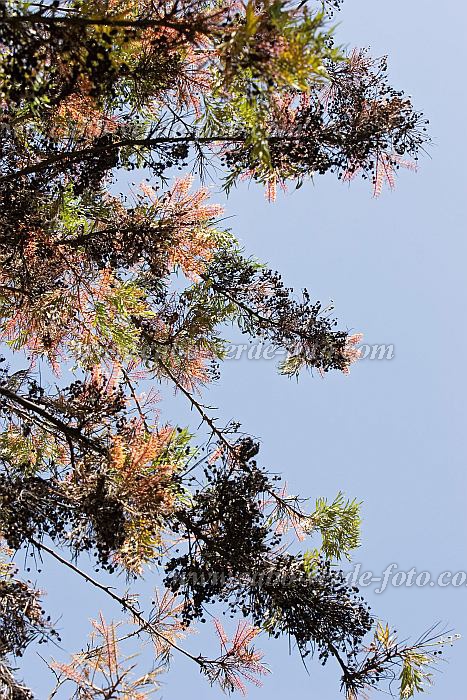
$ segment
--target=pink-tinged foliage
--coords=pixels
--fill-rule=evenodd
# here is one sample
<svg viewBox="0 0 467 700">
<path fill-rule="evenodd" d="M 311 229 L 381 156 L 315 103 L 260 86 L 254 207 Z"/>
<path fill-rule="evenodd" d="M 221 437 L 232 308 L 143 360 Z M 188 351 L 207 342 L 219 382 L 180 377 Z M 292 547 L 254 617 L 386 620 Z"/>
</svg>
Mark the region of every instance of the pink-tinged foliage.
<svg viewBox="0 0 467 700">
<path fill-rule="evenodd" d="M 210 224 L 224 214 L 224 208 L 220 205 L 209 203 L 210 192 L 207 187 L 200 188 L 194 192 L 190 193 L 194 180 L 193 176 L 186 176 L 176 180 L 170 191 L 160 197 L 153 188 L 144 183 L 139 186 L 151 203 L 155 214 L 161 222 L 167 221 L 176 222 L 176 238 L 169 254 L 169 264 L 174 268 L 180 267 L 186 276 L 193 281 L 197 281 L 205 266 L 212 256 L 217 244 L 213 229 Z"/>
<path fill-rule="evenodd" d="M 221 655 L 217 661 L 222 672 L 222 676 L 217 679 L 225 690 L 237 690 L 244 696 L 248 693 L 244 681 L 245 680 L 259 687 L 263 684 L 257 676 L 266 675 L 270 670 L 262 663 L 263 653 L 255 649 L 251 644 L 261 631 L 245 621 L 239 621 L 233 638 L 230 640 L 219 620 L 215 619 L 214 624 L 221 648 Z"/>
<path fill-rule="evenodd" d="M 157 680 L 158 670 L 148 672 L 136 678 L 134 658 L 123 655 L 120 649 L 121 640 L 117 634 L 119 626 L 115 623 L 107 624 L 101 612 L 98 620 L 91 621 L 93 629 L 87 650 L 74 654 L 70 663 L 53 662 L 49 665 L 57 680 L 53 696 L 65 685 L 72 700 L 108 700 L 112 698 L 124 700 L 149 700 L 157 688 Z"/>
<path fill-rule="evenodd" d="M 344 351 L 344 355 L 346 359 L 347 363 L 343 370 L 344 374 L 349 374 L 350 370 L 350 365 L 356 362 L 360 359 L 361 355 L 361 350 L 357 346 L 361 342 L 363 338 L 363 334 L 359 333 L 347 337 L 346 341 L 346 345 Z"/>
<path fill-rule="evenodd" d="M 373 196 L 376 198 L 380 196 L 385 183 L 392 191 L 395 187 L 395 182 L 396 172 L 399 166 L 416 172 L 417 168 L 416 162 L 404 159 L 396 154 L 388 155 L 382 152 L 377 158 L 373 180 Z M 343 182 L 351 182 L 361 171 L 360 167 L 353 168 L 350 165 L 343 176 Z"/>
</svg>

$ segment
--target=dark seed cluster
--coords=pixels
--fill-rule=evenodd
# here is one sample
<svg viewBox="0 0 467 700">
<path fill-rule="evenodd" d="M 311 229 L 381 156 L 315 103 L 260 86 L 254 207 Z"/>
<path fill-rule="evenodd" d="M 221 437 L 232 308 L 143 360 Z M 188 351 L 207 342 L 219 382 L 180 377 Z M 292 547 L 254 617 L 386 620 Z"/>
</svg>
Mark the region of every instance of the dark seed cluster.
<svg viewBox="0 0 467 700">
<path fill-rule="evenodd" d="M 119 499 L 109 494 L 106 479 L 102 476 L 89 476 L 86 484 L 74 489 L 56 480 L 37 477 L 22 478 L 10 478 L 4 474 L 0 474 L 0 529 L 8 546 L 15 550 L 19 549 L 32 540 L 39 540 L 46 536 L 59 543 L 68 545 L 74 550 L 96 552 L 102 567 L 113 570 L 113 556 L 123 543 L 125 516 L 123 505 Z"/>
<path fill-rule="evenodd" d="M 262 495 L 272 487 L 266 476 L 250 458 L 257 448 L 249 438 L 240 444 L 239 459 L 236 469 L 205 468 L 206 488 L 196 491 L 192 509 L 177 513 L 177 519 L 190 538 L 188 551 L 173 558 L 166 566 L 166 585 L 185 599 L 184 621 L 187 625 L 194 619 L 204 619 L 206 605 L 217 601 L 224 603 L 233 615 L 237 613 L 251 617 L 258 626 L 264 627 L 275 637 L 285 634 L 293 638 L 304 657 L 316 648 L 324 664 L 334 648 L 353 659 L 363 637 L 371 628 L 373 621 L 366 605 L 356 589 L 348 586 L 342 572 L 332 567 L 328 561 L 317 559 L 310 571 L 306 571 L 302 557 L 275 553 L 281 538 L 272 534 L 260 506 Z"/>
<path fill-rule="evenodd" d="M 346 361 L 343 353 L 347 336 L 345 332 L 335 330 L 336 321 L 323 314 L 320 302 L 311 303 L 308 291 L 303 289 L 301 301 L 293 298 L 293 290 L 285 286 L 279 273 L 269 270 L 228 251 L 221 251 L 210 264 L 206 276 L 214 292 L 225 295 L 238 309 L 240 327 L 246 333 L 252 336 L 267 340 L 278 347 L 285 348 L 291 355 L 300 356 L 306 365 L 318 367 L 324 372 L 334 369 L 343 370 Z"/>
<path fill-rule="evenodd" d="M 312 94 L 310 100 L 298 107 L 293 119 L 288 123 L 281 112 L 274 116 L 268 138 L 268 143 L 272 165 L 276 172 L 301 181 L 306 176 L 335 172 L 341 177 L 348 172 L 360 172 L 365 177 L 373 177 L 379 159 L 383 156 L 388 158 L 406 155 L 415 159 L 426 140 L 426 121 L 413 107 L 409 98 L 389 85 L 386 78 L 386 60 L 372 61 L 362 53 L 341 64 L 329 63 L 330 85 L 324 89 L 320 86 Z M 253 177 L 259 179 L 263 174 L 259 171 L 254 175 L 254 151 L 240 144 L 230 149 L 225 157 L 226 164 L 232 170 L 240 172 L 253 172 Z"/>
<path fill-rule="evenodd" d="M 172 558 L 166 565 L 166 585 L 176 592 L 183 585 L 187 603 L 184 614 L 186 623 L 195 617 L 201 617 L 204 604 L 213 598 L 224 599 L 226 590 L 224 580 L 211 577 L 211 572 L 221 572 L 229 578 L 247 574 L 261 563 L 265 554 L 272 549 L 273 542 L 268 542 L 269 530 L 262 515 L 258 499 L 267 487 L 268 481 L 266 475 L 252 463 L 249 468 L 240 472 L 236 470 L 231 474 L 222 467 L 206 469 L 207 488 L 195 491 L 193 506 L 189 510 L 177 512 L 175 527 L 182 527 L 194 543 L 187 554 Z"/>
<path fill-rule="evenodd" d="M 249 596 L 249 609 L 256 624 L 266 626 L 270 634 L 276 637 L 285 634 L 293 638 L 304 657 L 316 648 L 323 663 L 328 659 L 334 647 L 350 659 L 355 657 L 362 639 L 372 626 L 373 621 L 368 608 L 357 589 L 347 586 L 343 572 L 331 566 L 330 562 L 320 559 L 315 562 L 311 572 L 305 572 L 302 556 L 282 555 L 263 565 L 261 581 L 244 592 Z"/>
<path fill-rule="evenodd" d="M 39 593 L 26 583 L 10 576 L 0 578 L 0 658 L 10 653 L 20 657 L 25 649 L 37 637 L 40 644 L 51 638 L 59 639 L 58 633 L 51 628 L 49 619 L 44 618 L 44 612 L 39 601 Z"/>
</svg>

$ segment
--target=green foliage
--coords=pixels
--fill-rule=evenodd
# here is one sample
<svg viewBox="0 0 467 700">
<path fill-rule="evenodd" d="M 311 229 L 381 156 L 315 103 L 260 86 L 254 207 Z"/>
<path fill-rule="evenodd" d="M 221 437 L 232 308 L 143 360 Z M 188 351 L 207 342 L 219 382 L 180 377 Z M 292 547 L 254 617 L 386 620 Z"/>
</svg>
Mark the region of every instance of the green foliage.
<svg viewBox="0 0 467 700">
<path fill-rule="evenodd" d="M 58 210 L 55 223 L 57 229 L 61 231 L 66 239 L 73 238 L 78 235 L 89 234 L 92 227 L 92 220 L 90 217 L 90 207 L 87 207 L 82 197 L 76 197 L 74 193 L 73 185 L 68 183 L 61 194 L 52 205 Z"/>
<path fill-rule="evenodd" d="M 405 700 L 412 697 L 417 693 L 426 691 L 427 687 L 432 684 L 432 673 L 427 670 L 432 665 L 432 658 L 426 654 L 408 650 L 403 655 L 403 662 L 400 677 L 400 696 L 401 700 Z"/>
<path fill-rule="evenodd" d="M 317 571 L 319 563 L 320 554 L 320 550 L 316 549 L 304 551 L 303 558 L 303 567 L 306 575 L 311 576 Z"/>
<path fill-rule="evenodd" d="M 79 360 L 88 366 L 101 361 L 107 357 L 118 356 L 124 361 L 139 355 L 139 331 L 135 326 L 135 319 L 146 319 L 154 317 L 154 312 L 148 305 L 145 292 L 132 282 L 120 282 L 115 279 L 110 284 L 101 294 L 100 299 L 95 301 L 93 305 L 93 324 L 95 328 L 95 338 L 88 337 L 85 346 L 80 345 L 79 350 L 82 354 Z"/>
<path fill-rule="evenodd" d="M 33 432 L 26 426 L 21 430 L 18 426 L 11 425 L 7 430 L 0 433 L 0 458 L 9 464 L 10 471 L 29 477 L 39 472 L 47 470 L 52 462 L 59 457 L 57 445 L 45 431 L 37 430 Z"/>
<path fill-rule="evenodd" d="M 361 523 L 360 504 L 357 500 L 346 500 L 343 493 L 339 492 L 332 503 L 323 498 L 317 499 L 314 512 L 308 518 L 305 525 L 306 531 L 310 533 L 317 529 L 322 537 L 321 550 L 327 558 L 339 560 L 343 557 L 350 558 L 350 552 L 360 545 L 360 527 Z"/>
</svg>

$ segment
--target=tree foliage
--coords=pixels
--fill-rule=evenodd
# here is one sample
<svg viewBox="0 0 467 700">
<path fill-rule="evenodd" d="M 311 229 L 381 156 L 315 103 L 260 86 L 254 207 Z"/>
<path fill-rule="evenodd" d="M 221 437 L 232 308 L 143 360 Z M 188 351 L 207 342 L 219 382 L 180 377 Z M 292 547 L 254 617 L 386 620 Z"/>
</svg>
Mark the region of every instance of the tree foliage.
<svg viewBox="0 0 467 700">
<path fill-rule="evenodd" d="M 386 63 L 357 50 L 348 55 L 335 44 L 329 22 L 337 3 L 170 0 L 58 0 L 44 3 L 5 1 L 0 4 L 0 335 L 5 349 L 0 379 L 0 531 L 7 547 L 52 557 L 121 605 L 131 629 L 119 639 L 118 624 L 96 620 L 91 643 L 68 664 L 52 662 L 58 691 L 70 682 L 75 698 L 142 698 L 157 687 L 156 675 L 176 651 L 191 658 L 210 681 L 231 692 L 268 671 L 252 643 L 259 633 L 289 636 L 303 657 L 316 651 L 321 661 L 337 660 L 348 699 L 400 673 L 402 699 L 424 688 L 425 666 L 435 660 L 440 641 L 423 639 L 411 646 L 396 644 L 335 564 L 359 544 L 359 506 L 339 493 L 332 503 L 318 498 L 315 509 L 287 492 L 257 460 L 258 444 L 234 423 L 223 426 L 199 398 L 204 385 L 218 378 L 229 325 L 288 353 L 279 371 L 297 377 L 303 369 L 348 372 L 360 338 L 338 329 L 329 309 L 286 286 L 278 273 L 246 255 L 222 221 L 223 208 L 210 202 L 208 188 L 195 180 L 217 172 L 227 191 L 245 177 L 262 183 L 270 200 L 278 187 L 330 172 L 347 181 L 359 174 L 372 180 L 377 195 L 384 179 L 392 186 L 396 168 L 412 163 L 426 140 L 424 121 L 409 99 L 386 82 Z M 33 639 L 47 640 L 56 634 L 42 612 L 38 592 L 17 578 L 7 562 L 0 576 L 0 679 L 8 698 L 31 697 L 7 667 L 7 655 L 20 654 Z M 179 642 L 214 603 L 241 619 L 231 641 L 216 621 L 221 650 L 217 659 L 191 653 Z M 161 419 L 157 384 L 173 386 L 197 414 L 205 428 L 197 435 Z M 145 633 L 154 645 L 155 669 L 137 675 L 118 645 Z M 149 605 L 133 595 L 132 582 L 156 569 L 166 590 Z M 122 594 L 98 581 L 82 561 L 87 552 L 98 570 L 126 574 L 130 589 Z M 300 541 L 317 533 L 321 540 L 314 549 L 291 554 L 290 535 Z M 130 188 L 126 182 L 131 171 L 142 183 Z M 72 367 L 73 381 L 61 378 L 63 369 Z"/>
</svg>

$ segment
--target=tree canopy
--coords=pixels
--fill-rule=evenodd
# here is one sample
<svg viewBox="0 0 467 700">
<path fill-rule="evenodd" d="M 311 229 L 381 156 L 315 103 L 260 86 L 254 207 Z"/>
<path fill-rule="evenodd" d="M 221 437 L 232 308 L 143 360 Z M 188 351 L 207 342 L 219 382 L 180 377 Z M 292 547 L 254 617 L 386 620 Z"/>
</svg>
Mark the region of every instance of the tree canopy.
<svg viewBox="0 0 467 700">
<path fill-rule="evenodd" d="M 23 549 L 60 562 L 120 605 L 126 620 L 124 639 L 151 638 L 156 669 L 135 678 L 119 651 L 119 624 L 94 620 L 92 644 L 67 663 L 52 663 L 58 688 L 77 698 L 145 698 L 157 687 L 157 676 L 177 652 L 189 657 L 214 685 L 243 692 L 245 680 L 255 682 L 268 670 L 253 642 L 261 634 L 289 637 L 300 655 L 336 660 L 343 691 L 349 700 L 398 677 L 401 699 L 423 690 L 444 640 L 429 633 L 413 644 L 400 644 L 388 626 L 377 620 L 337 565 L 359 544 L 359 504 L 339 494 L 332 503 L 319 498 L 314 505 L 287 494 L 279 478 L 260 465 L 258 443 L 234 422 L 223 425 L 202 401 L 202 387 L 218 378 L 231 325 L 288 353 L 278 371 L 295 378 L 305 370 L 346 372 L 357 357 L 359 337 L 339 329 L 327 306 L 287 287 L 278 272 L 247 256 L 223 221 L 223 208 L 211 202 L 205 176 L 215 177 L 227 192 L 241 179 L 257 181 L 273 201 L 277 187 L 298 186 L 320 174 L 333 173 L 340 179 L 368 178 L 377 196 L 385 182 L 392 188 L 398 167 L 412 167 L 427 140 L 426 122 L 404 94 L 388 85 L 385 59 L 372 59 L 364 50 L 343 51 L 333 38 L 332 17 L 339 3 L 273 0 L 57 0 L 43 3 L 3 1 L 0 5 L 0 332 L 4 350 L 0 380 L 0 531 L 3 540 L 0 576 L 0 685 L 7 698 L 32 698 L 32 694 L 11 673 L 12 658 L 34 641 L 46 642 L 59 637 L 31 583 L 23 580 L 12 563 L 13 554 Z M 181 640 L 212 605 L 240 618 L 232 640 L 216 620 L 221 653 L 215 658 L 189 652 Z M 204 426 L 196 435 L 162 414 L 156 386 L 170 385 L 185 398 Z M 132 587 L 139 577 L 153 577 L 162 589 L 150 602 L 135 597 Z M 99 581 L 93 569 L 126 574 L 128 589 L 120 593 Z M 313 548 L 293 554 L 288 543 L 315 537 Z M 73 383 L 63 380 L 60 369 L 73 367 Z M 128 186 L 128 172 L 139 184 Z"/>
</svg>

